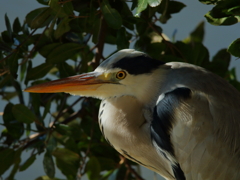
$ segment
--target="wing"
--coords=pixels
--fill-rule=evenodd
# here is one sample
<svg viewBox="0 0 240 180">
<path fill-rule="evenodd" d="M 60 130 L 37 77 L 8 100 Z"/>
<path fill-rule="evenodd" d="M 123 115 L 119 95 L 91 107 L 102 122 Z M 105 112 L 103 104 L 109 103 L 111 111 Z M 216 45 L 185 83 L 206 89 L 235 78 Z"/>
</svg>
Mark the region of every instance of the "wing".
<svg viewBox="0 0 240 180">
<path fill-rule="evenodd" d="M 177 180 L 213 180 L 240 179 L 240 121 L 239 123 L 240 112 L 237 105 L 236 109 L 233 103 L 226 103 L 226 101 L 219 101 L 219 99 L 214 96 L 208 95 L 202 92 L 193 90 L 189 88 L 184 87 L 182 88 L 177 88 L 163 95 L 163 98 L 159 101 L 154 110 L 154 116 L 151 127 L 151 132 L 153 143 L 158 150 L 171 162 L 175 176 Z"/>
</svg>

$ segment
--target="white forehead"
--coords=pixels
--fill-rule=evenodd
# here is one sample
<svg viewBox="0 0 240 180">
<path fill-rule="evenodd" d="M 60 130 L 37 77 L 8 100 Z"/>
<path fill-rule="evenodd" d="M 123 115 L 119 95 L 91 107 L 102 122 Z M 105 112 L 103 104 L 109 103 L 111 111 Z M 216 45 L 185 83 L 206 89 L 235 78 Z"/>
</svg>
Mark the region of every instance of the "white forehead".
<svg viewBox="0 0 240 180">
<path fill-rule="evenodd" d="M 122 50 L 121 50 L 111 56 L 100 64 L 95 70 L 96 71 L 104 71 L 108 70 L 112 68 L 112 64 L 113 64 L 121 59 L 125 57 L 133 57 L 140 56 L 144 54 L 145 54 L 145 53 L 138 51 L 137 51 L 133 49 L 124 49 Z"/>
</svg>

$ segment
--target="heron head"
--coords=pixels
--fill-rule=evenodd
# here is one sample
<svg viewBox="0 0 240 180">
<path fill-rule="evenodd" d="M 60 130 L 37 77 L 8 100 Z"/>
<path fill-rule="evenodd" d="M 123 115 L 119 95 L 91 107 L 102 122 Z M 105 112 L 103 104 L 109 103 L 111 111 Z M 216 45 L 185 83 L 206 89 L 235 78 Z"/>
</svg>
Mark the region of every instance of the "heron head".
<svg viewBox="0 0 240 180">
<path fill-rule="evenodd" d="M 95 71 L 65 78 L 48 82 L 30 87 L 24 90 L 25 91 L 35 93 L 51 93 L 62 92 L 69 93 L 75 95 L 88 96 L 103 99 L 114 96 L 118 96 L 127 95 L 134 96 L 139 99 L 144 97 L 144 94 L 148 93 L 152 93 L 151 91 L 157 83 L 154 72 L 158 70 L 160 66 L 164 64 L 164 63 L 158 60 L 153 59 L 149 57 L 145 54 L 141 52 L 130 49 L 126 49 L 118 52 L 113 55 L 101 63 L 95 70 Z"/>
</svg>

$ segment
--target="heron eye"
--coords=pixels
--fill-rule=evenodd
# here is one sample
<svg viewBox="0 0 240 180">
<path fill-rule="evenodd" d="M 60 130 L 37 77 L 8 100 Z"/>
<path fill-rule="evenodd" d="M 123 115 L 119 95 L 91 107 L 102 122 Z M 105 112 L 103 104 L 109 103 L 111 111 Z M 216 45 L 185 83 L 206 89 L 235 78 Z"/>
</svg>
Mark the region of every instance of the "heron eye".
<svg viewBox="0 0 240 180">
<path fill-rule="evenodd" d="M 118 73 L 117 71 L 116 78 L 121 80 L 125 78 L 126 76 L 126 72 L 124 71 L 119 71 Z"/>
</svg>

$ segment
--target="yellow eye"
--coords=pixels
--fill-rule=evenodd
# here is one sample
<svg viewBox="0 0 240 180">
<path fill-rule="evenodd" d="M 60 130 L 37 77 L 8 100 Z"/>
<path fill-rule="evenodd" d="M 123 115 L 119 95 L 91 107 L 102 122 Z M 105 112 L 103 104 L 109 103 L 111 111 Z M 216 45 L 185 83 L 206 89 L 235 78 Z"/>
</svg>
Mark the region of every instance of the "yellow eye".
<svg viewBox="0 0 240 180">
<path fill-rule="evenodd" d="M 117 71 L 116 78 L 121 80 L 125 78 L 126 76 L 127 75 L 125 71 L 119 71 L 118 73 Z"/>
</svg>

